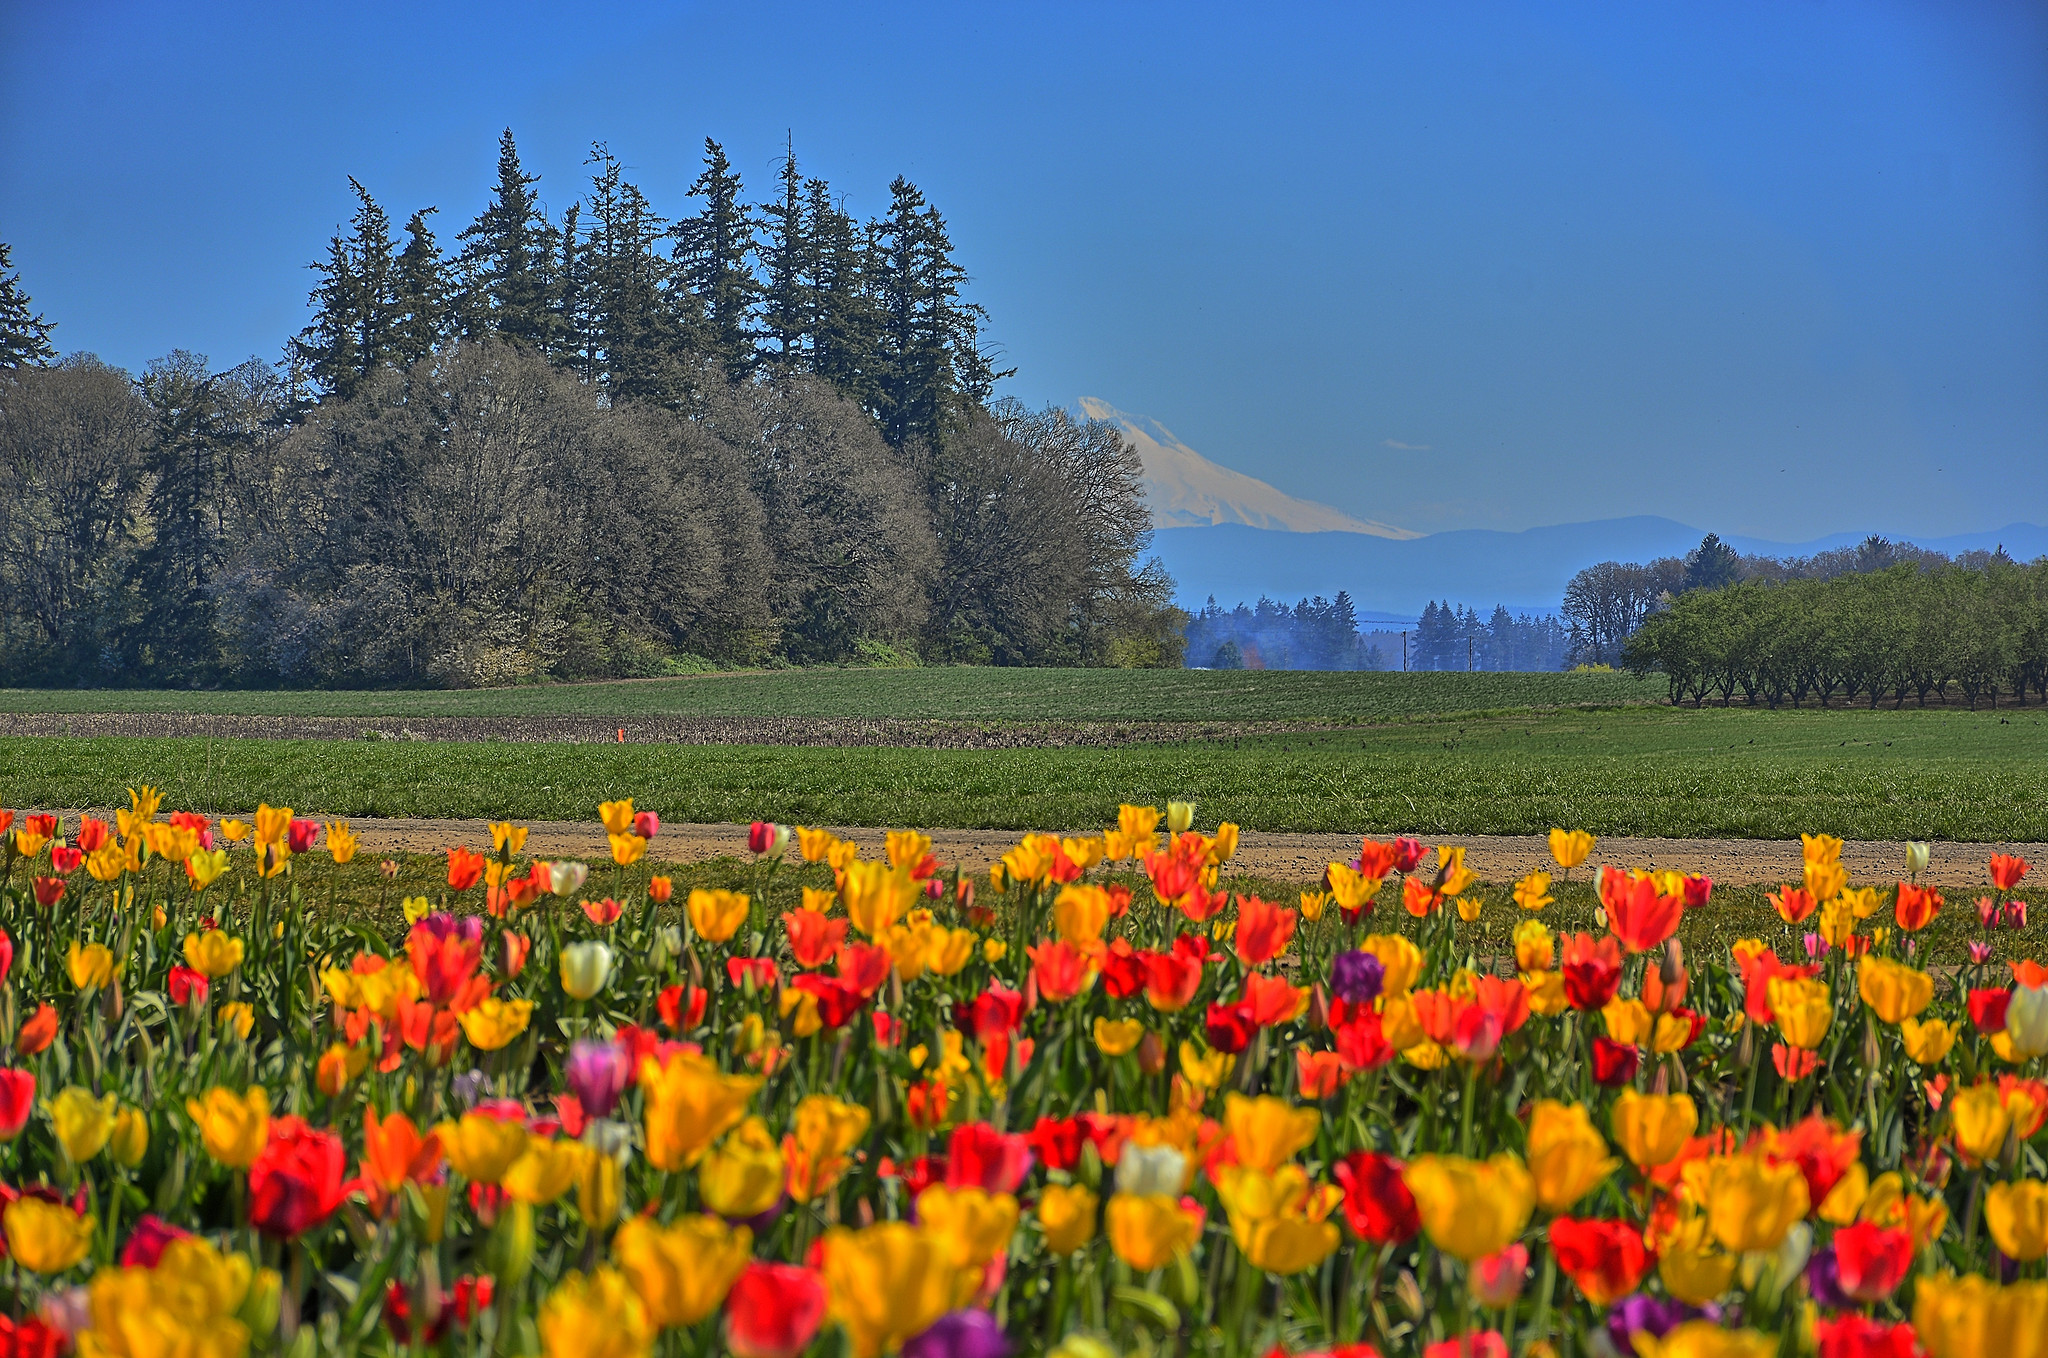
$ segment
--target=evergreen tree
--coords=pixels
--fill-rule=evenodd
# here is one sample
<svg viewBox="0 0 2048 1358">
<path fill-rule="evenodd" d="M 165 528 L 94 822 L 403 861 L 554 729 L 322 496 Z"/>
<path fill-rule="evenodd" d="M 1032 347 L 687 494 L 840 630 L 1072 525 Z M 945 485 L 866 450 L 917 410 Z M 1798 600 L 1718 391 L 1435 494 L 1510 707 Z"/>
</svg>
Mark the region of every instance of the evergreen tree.
<svg viewBox="0 0 2048 1358">
<path fill-rule="evenodd" d="M 151 534 L 134 565 L 133 578 L 142 609 L 136 626 L 128 629 L 134 664 L 158 681 L 177 684 L 216 681 L 222 652 L 211 589 L 222 545 L 224 472 L 220 405 L 204 357 L 180 350 L 151 363 L 137 385 L 154 418 L 154 435 L 145 455 L 144 471 L 154 484 L 150 504 Z"/>
<path fill-rule="evenodd" d="M 532 187 L 540 177 L 523 172 L 510 128 L 501 133 L 497 182 L 488 208 L 457 237 L 465 243 L 457 260 L 462 278 L 456 317 L 462 334 L 472 338 L 495 334 L 547 353 L 553 329 L 547 280 L 553 268 L 549 247 L 550 233 Z"/>
<path fill-rule="evenodd" d="M 812 307 L 809 289 L 812 247 L 805 208 L 804 187 L 791 144 L 780 173 L 781 196 L 760 208 L 767 219 L 767 242 L 761 253 L 767 276 L 763 290 L 762 328 L 776 366 L 783 371 L 798 371 L 804 363 L 806 342 L 812 329 Z"/>
<path fill-rule="evenodd" d="M 826 181 L 814 178 L 806 183 L 804 211 L 808 249 L 801 288 L 810 308 L 810 369 L 872 412 L 878 405 L 874 356 L 878 340 L 879 316 L 872 290 L 868 234 L 833 199 Z"/>
<path fill-rule="evenodd" d="M 346 400 L 351 398 L 364 380 L 396 355 L 401 315 L 397 292 L 398 278 L 388 217 L 361 183 L 351 177 L 349 182 L 359 201 L 348 235 L 331 237 L 328 259 L 310 266 L 323 277 L 308 298 L 315 311 L 313 322 L 300 334 L 297 346 L 311 378 L 324 393 Z"/>
<path fill-rule="evenodd" d="M 886 439 L 897 447 L 914 438 L 938 445 L 959 391 L 954 379 L 953 349 L 964 340 L 971 350 L 980 309 L 957 301 L 966 273 L 954 260 L 943 220 L 914 185 L 900 176 L 891 183 L 892 203 L 888 214 L 873 230 L 881 317 L 878 352 L 877 412 Z"/>
<path fill-rule="evenodd" d="M 431 353 L 452 333 L 451 288 L 447 265 L 427 218 L 438 210 L 430 207 L 413 212 L 406 225 L 407 243 L 396 262 L 392 356 L 401 367 L 408 370 Z"/>
<path fill-rule="evenodd" d="M 590 221 L 581 254 L 586 318 L 582 327 L 590 354 L 588 379 L 603 382 L 615 400 L 642 400 L 666 403 L 674 398 L 672 374 L 686 346 L 687 310 L 679 316 L 677 307 L 692 300 L 673 287 L 674 266 L 659 253 L 660 243 L 671 234 L 667 223 L 655 213 L 640 190 L 624 178 L 618 161 L 600 143 L 586 162 L 596 166 L 588 199 Z"/>
<path fill-rule="evenodd" d="M 678 260 L 684 281 L 702 309 L 703 348 L 720 362 L 730 380 L 737 381 L 751 371 L 756 359 L 753 314 L 761 288 L 749 261 L 756 248 L 757 225 L 750 209 L 742 201 L 743 186 L 717 141 L 706 138 L 705 168 L 691 187 L 690 193 L 706 204 L 700 213 L 677 224 L 673 231 L 679 243 Z"/>
<path fill-rule="evenodd" d="M 1735 583 L 1740 577 L 1740 556 L 1714 533 L 1708 533 L 1697 548 L 1686 557 L 1683 590 L 1718 589 Z"/>
<path fill-rule="evenodd" d="M 55 324 L 31 310 L 31 297 L 21 286 L 19 273 L 7 273 L 11 265 L 11 246 L 0 240 L 0 369 L 13 369 L 28 366 L 46 366 L 56 358 L 56 351 L 48 339 Z"/>
</svg>

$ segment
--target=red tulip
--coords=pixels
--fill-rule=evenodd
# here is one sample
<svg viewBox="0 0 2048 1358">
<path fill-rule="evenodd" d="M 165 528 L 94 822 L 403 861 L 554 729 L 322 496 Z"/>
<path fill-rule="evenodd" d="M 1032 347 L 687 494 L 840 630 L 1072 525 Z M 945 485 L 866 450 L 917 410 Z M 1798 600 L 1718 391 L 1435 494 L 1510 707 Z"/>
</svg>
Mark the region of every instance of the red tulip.
<svg viewBox="0 0 2048 1358">
<path fill-rule="evenodd" d="M 953 1187 L 978 1187 L 990 1192 L 1014 1193 L 1030 1169 L 1032 1158 L 1029 1140 L 1025 1135 L 998 1132 L 989 1123 L 965 1123 L 954 1131 L 949 1141 L 946 1168 L 946 1182 Z"/>
<path fill-rule="evenodd" d="M 1855 1313 L 1846 1313 L 1835 1317 L 1815 1320 L 1814 1331 L 1818 1346 L 1818 1358 L 1919 1358 L 1922 1351 L 1911 1323 L 1886 1324 Z"/>
<path fill-rule="evenodd" d="M 1343 1084 L 1347 1074 L 1341 1057 L 1333 1051 L 1314 1051 L 1306 1047 L 1296 1048 L 1297 1081 L 1300 1098 L 1305 1101 L 1318 1101 L 1332 1097 Z"/>
<path fill-rule="evenodd" d="M 17 1035 L 15 1046 L 18 1053 L 24 1055 L 35 1055 L 46 1049 L 55 1038 L 58 1028 L 58 1016 L 52 1004 L 44 1002 L 39 1007 L 36 1013 L 23 1024 Z"/>
<path fill-rule="evenodd" d="M 1640 1053 L 1636 1047 L 1616 1042 L 1604 1036 L 1596 1036 L 1593 1041 L 1593 1069 L 1595 1081 L 1603 1087 L 1619 1087 L 1633 1080 L 1639 1067 Z"/>
<path fill-rule="evenodd" d="M 91 816 L 81 817 L 80 827 L 77 837 L 77 847 L 87 853 L 96 852 L 107 843 L 111 830 L 107 823 Z M 31 817 L 30 825 L 33 829 L 36 818 Z M 54 834 L 54 823 L 49 833 Z"/>
<path fill-rule="evenodd" d="M 11 1141 L 20 1134 L 35 1106 L 36 1078 L 31 1072 L 14 1068 L 0 1068 L 0 1141 Z"/>
<path fill-rule="evenodd" d="M 1117 938 L 1111 942 L 1102 962 L 1102 977 L 1105 993 L 1112 999 L 1127 998 L 1146 988 L 1148 974 L 1144 955 L 1133 949 L 1127 939 Z"/>
<path fill-rule="evenodd" d="M 249 1170 L 249 1221 L 260 1231 L 277 1239 L 293 1238 L 326 1220 L 342 1203 L 351 1186 L 344 1182 L 345 1154 L 340 1138 L 331 1132 L 311 1128 L 302 1119 L 288 1115 L 272 1120 L 267 1143 Z"/>
<path fill-rule="evenodd" d="M 1204 1040 L 1211 1049 L 1235 1055 L 1246 1050 L 1257 1030 L 1250 1003 L 1240 1002 L 1233 1004 L 1212 1003 L 1208 1007 L 1204 1019 Z"/>
<path fill-rule="evenodd" d="M 678 984 L 666 988 L 657 995 L 657 1009 L 663 1024 L 672 1031 L 680 1033 L 692 1031 L 700 1025 L 708 1003 L 708 992 L 702 987 L 688 987 Z"/>
<path fill-rule="evenodd" d="M 751 1262 L 735 1281 L 725 1300 L 725 1332 L 727 1347 L 739 1358 L 793 1358 L 807 1348 L 823 1322 L 827 1301 L 826 1289 L 818 1273 L 799 1266 L 758 1262 Z"/>
<path fill-rule="evenodd" d="M 1683 878 L 1683 901 L 1685 908 L 1690 909 L 1707 904 L 1710 899 L 1713 886 L 1711 879 L 1702 874 L 1692 874 Z"/>
<path fill-rule="evenodd" d="M 43 813 L 29 815 L 24 822 L 24 827 L 30 834 L 47 839 L 54 839 L 58 832 L 59 824 L 58 817 L 53 814 Z"/>
<path fill-rule="evenodd" d="M 1989 857 L 1990 875 L 1994 885 L 1999 891 L 2010 891 L 2024 878 L 2030 867 L 2029 861 L 2016 855 L 1994 854 Z"/>
<path fill-rule="evenodd" d="M 1078 1164 L 1084 1137 L 1079 1123 L 1075 1118 L 1057 1119 L 1040 1116 L 1027 1138 L 1031 1146 L 1049 1169 L 1070 1171 Z"/>
<path fill-rule="evenodd" d="M 1621 980 L 1621 953 L 1617 942 L 1611 937 L 1594 940 L 1589 933 L 1577 933 L 1563 939 L 1561 967 L 1567 1001 L 1574 1009 L 1595 1010 L 1603 1008 L 1614 996 Z"/>
<path fill-rule="evenodd" d="M 50 852 L 52 866 L 57 872 L 67 875 L 73 873 L 82 865 L 85 856 L 83 851 L 75 846 L 53 845 Z"/>
<path fill-rule="evenodd" d="M 840 980 L 862 1000 L 872 997 L 887 979 L 893 964 L 887 949 L 878 944 L 849 944 L 840 949 L 837 965 Z"/>
<path fill-rule="evenodd" d="M 321 823 L 311 820 L 294 818 L 289 823 L 287 830 L 287 846 L 292 854 L 303 854 L 311 850 L 318 838 L 321 831 Z"/>
<path fill-rule="evenodd" d="M 1171 953 L 1143 952 L 1139 954 L 1146 968 L 1146 996 L 1153 1007 L 1164 1012 L 1175 1012 L 1186 1007 L 1202 984 L 1203 962 L 1188 957 L 1177 948 Z"/>
<path fill-rule="evenodd" d="M 583 900 L 581 907 L 587 918 L 599 928 L 607 927 L 616 922 L 624 908 L 613 898 L 608 897 L 597 901 Z"/>
<path fill-rule="evenodd" d="M 1903 1281 L 1914 1260 L 1914 1244 L 1911 1232 L 1899 1227 L 1886 1228 L 1866 1220 L 1837 1230 L 1833 1240 L 1841 1289 L 1860 1302 L 1873 1303 L 1888 1297 Z"/>
<path fill-rule="evenodd" d="M 756 991 L 765 991 L 774 987 L 779 977 L 779 972 L 773 959 L 768 957 L 754 957 L 750 958 L 728 957 L 726 967 L 731 985 L 742 988 L 749 977 L 753 980 Z"/>
<path fill-rule="evenodd" d="M 1284 977 L 1250 974 L 1245 977 L 1240 1003 L 1248 1008 L 1253 1025 L 1260 1028 L 1291 1021 L 1306 1010 L 1308 997 L 1304 989 L 1291 986 Z"/>
<path fill-rule="evenodd" d="M 1376 1152 L 1356 1151 L 1336 1163 L 1332 1173 L 1345 1194 L 1342 1209 L 1346 1221 L 1355 1235 L 1374 1244 L 1401 1243 L 1414 1237 L 1420 1229 L 1419 1209 L 1401 1174 L 1406 1166 L 1399 1160 Z"/>
<path fill-rule="evenodd" d="M 1353 867 L 1364 877 L 1376 880 L 1382 880 L 1395 869 L 1397 855 L 1394 845 L 1367 839 L 1362 844 L 1360 855 L 1353 861 Z"/>
<path fill-rule="evenodd" d="M 452 890 L 461 891 L 471 888 L 482 878 L 487 859 L 482 855 L 469 850 L 465 847 L 457 846 L 448 849 L 447 883 Z"/>
<path fill-rule="evenodd" d="M 1549 1228 L 1552 1249 L 1560 1266 L 1593 1306 L 1603 1309 L 1634 1290 L 1650 1267 L 1651 1258 L 1639 1229 L 1622 1220 L 1559 1218 L 1552 1221 Z"/>
<path fill-rule="evenodd" d="M 46 908 L 54 907 L 63 896 L 66 884 L 63 878 L 59 877 L 38 876 L 33 879 L 33 893 L 37 904 Z"/>
<path fill-rule="evenodd" d="M 8 1358 L 59 1358 L 71 1345 L 70 1338 L 63 1329 L 55 1327 L 38 1316 L 31 1315 L 18 1321 L 0 1315 L 0 1354 Z"/>
<path fill-rule="evenodd" d="M 1404 874 L 1412 872 L 1429 850 L 1418 840 L 1406 837 L 1396 837 L 1391 846 L 1395 869 Z"/>
<path fill-rule="evenodd" d="M 660 819 L 658 814 L 651 811 L 637 812 L 633 819 L 633 833 L 642 839 L 651 840 L 658 835 L 660 827 Z"/>
<path fill-rule="evenodd" d="M 1368 1010 L 1362 1012 L 1335 1028 L 1335 1045 L 1338 1058 L 1346 1070 L 1375 1069 L 1388 1063 L 1396 1053 L 1385 1037 L 1380 1014 Z"/>
<path fill-rule="evenodd" d="M 2012 993 L 2009 989 L 1980 988 L 1969 990 L 1968 1009 L 1973 1024 L 1980 1033 L 1993 1034 L 2004 1031 L 2006 1026 L 2007 1012 Z"/>
<path fill-rule="evenodd" d="M 145 1214 L 134 1224 L 120 1254 L 120 1262 L 123 1267 L 156 1268 L 165 1249 L 175 1241 L 193 1238 L 191 1233 L 166 1221 L 153 1214 Z"/>
<path fill-rule="evenodd" d="M 797 910 L 782 914 L 781 919 L 791 946 L 792 955 L 798 966 L 805 969 L 816 969 L 830 962 L 844 944 L 850 922 L 844 919 L 833 920 L 814 910 Z"/>
<path fill-rule="evenodd" d="M 167 989 L 170 999 L 176 1005 L 197 1004 L 203 1005 L 206 1001 L 210 985 L 209 978 L 203 973 L 182 965 L 173 965 L 168 974 Z"/>
<path fill-rule="evenodd" d="M 1773 1065 L 1782 1079 L 1793 1083 L 1812 1074 L 1818 1066 L 1818 1053 L 1810 1049 L 1793 1048 L 1781 1043 L 1774 1043 L 1772 1047 Z"/>
<path fill-rule="evenodd" d="M 840 977 L 828 977 L 815 973 L 804 973 L 793 978 L 790 984 L 794 989 L 814 996 L 820 1020 L 825 1028 L 835 1030 L 845 1024 L 865 1003 L 866 997 L 859 988 Z"/>
<path fill-rule="evenodd" d="M 14 946 L 11 938 L 4 929 L 0 929 L 0 984 L 4 982 L 11 969 L 15 953 Z"/>
</svg>

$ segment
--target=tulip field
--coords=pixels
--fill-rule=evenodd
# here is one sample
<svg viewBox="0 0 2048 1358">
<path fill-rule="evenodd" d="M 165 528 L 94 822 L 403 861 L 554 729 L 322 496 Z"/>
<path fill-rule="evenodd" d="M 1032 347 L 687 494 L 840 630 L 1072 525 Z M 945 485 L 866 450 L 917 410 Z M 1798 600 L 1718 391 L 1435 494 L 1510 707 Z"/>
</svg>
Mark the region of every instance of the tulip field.
<svg viewBox="0 0 2048 1358">
<path fill-rule="evenodd" d="M 1347 1355 L 2028 1356 L 2048 1352 L 2048 970 L 2031 958 L 2025 859 L 1991 854 L 1971 899 L 1943 899 L 1914 844 L 1887 882 L 1850 882 L 1836 838 L 1807 836 L 1802 876 L 1771 891 L 1769 928 L 1688 955 L 1680 925 L 1725 908 L 1709 880 L 1602 864 L 1594 835 L 1554 829 L 1551 867 L 1513 883 L 1513 933 L 1480 930 L 1477 885 L 1460 849 L 1374 839 L 1284 901 L 1227 887 L 1236 826 L 1197 827 L 1191 805 L 1126 806 L 1095 836 L 1026 836 L 984 876 L 937 861 L 925 835 L 898 831 L 876 861 L 825 831 L 756 821 L 724 886 L 681 886 L 659 868 L 660 817 L 620 798 L 599 806 L 612 862 L 534 861 L 515 822 L 440 857 L 428 887 L 413 867 L 366 861 L 349 827 L 266 805 L 230 818 L 175 811 L 145 786 L 112 818 L 0 811 L 0 1228 L 7 1249 L 0 1329 L 7 1353 L 135 1358 L 428 1353 L 576 1358 L 979 1358 Z M 1557 897 L 1592 888 L 1592 928 L 1568 928 Z"/>
</svg>

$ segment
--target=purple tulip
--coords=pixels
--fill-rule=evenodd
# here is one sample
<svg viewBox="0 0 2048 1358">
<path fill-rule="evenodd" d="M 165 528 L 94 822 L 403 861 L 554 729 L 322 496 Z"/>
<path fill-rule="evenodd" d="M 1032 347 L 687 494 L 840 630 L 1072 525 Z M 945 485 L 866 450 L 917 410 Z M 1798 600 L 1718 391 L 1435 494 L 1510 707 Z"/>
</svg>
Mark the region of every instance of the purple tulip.
<svg viewBox="0 0 2048 1358">
<path fill-rule="evenodd" d="M 902 1358 L 1009 1358 L 1012 1345 L 989 1312 L 978 1310 L 960 1310 L 943 1316 L 927 1329 L 904 1344 L 901 1350 Z"/>
<path fill-rule="evenodd" d="M 1364 951 L 1339 953 L 1334 960 L 1332 971 L 1332 991 L 1339 1000 L 1353 1004 L 1370 1002 L 1381 993 L 1384 976 L 1383 964 L 1376 955 Z"/>
<path fill-rule="evenodd" d="M 1834 1249 L 1831 1245 L 1816 1252 L 1811 1256 L 1806 1272 L 1810 1292 L 1813 1299 L 1822 1308 L 1839 1311 L 1856 1309 L 1860 1304 L 1840 1286 L 1838 1262 Z"/>
<path fill-rule="evenodd" d="M 615 1043 L 578 1040 L 573 1044 L 566 1070 L 567 1082 L 587 1117 L 606 1118 L 615 1107 L 627 1083 L 631 1072 L 627 1053 Z"/>
<path fill-rule="evenodd" d="M 1682 1322 L 1703 1317 L 1718 1319 L 1718 1310 L 1711 1305 L 1703 1311 L 1672 1298 L 1660 1298 L 1638 1293 L 1622 1299 L 1610 1309 L 1606 1323 L 1609 1337 L 1618 1353 L 1633 1353 L 1632 1335 L 1644 1332 L 1654 1338 L 1661 1338 Z"/>
</svg>

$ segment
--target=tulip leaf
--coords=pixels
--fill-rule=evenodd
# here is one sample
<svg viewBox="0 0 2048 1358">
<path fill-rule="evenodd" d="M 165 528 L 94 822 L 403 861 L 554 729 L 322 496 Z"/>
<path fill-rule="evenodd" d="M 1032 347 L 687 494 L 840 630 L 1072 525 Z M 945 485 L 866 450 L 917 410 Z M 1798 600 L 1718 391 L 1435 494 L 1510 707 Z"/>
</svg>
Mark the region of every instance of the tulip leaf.
<svg viewBox="0 0 2048 1358">
<path fill-rule="evenodd" d="M 1168 1298 L 1129 1285 L 1117 1285 L 1112 1293 L 1113 1300 L 1135 1319 L 1152 1322 L 1168 1333 L 1179 1330 L 1181 1320 L 1179 1309 Z"/>
</svg>

